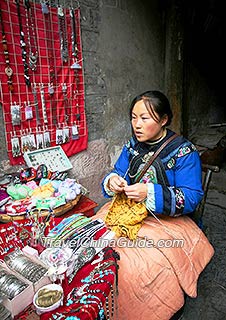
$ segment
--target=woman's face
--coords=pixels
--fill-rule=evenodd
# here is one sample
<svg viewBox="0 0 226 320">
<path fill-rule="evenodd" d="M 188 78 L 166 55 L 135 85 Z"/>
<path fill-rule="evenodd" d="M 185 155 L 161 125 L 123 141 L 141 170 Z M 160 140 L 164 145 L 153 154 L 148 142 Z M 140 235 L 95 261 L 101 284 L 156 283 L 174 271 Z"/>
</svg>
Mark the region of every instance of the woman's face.
<svg viewBox="0 0 226 320">
<path fill-rule="evenodd" d="M 159 139 L 162 136 L 163 132 L 163 126 L 166 124 L 167 120 L 167 116 L 166 116 L 161 119 L 159 119 L 158 113 L 155 113 L 156 118 L 160 120 L 159 121 L 160 122 L 156 122 L 149 113 L 142 99 L 134 105 L 132 112 L 132 125 L 134 133 L 136 137 L 139 142 L 152 141 Z"/>
</svg>

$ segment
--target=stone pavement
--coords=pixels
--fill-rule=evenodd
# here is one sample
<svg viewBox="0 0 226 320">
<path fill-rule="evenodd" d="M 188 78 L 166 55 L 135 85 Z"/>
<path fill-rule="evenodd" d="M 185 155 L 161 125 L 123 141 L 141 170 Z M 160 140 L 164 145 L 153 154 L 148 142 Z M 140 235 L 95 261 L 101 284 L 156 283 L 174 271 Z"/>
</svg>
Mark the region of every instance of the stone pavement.
<svg viewBox="0 0 226 320">
<path fill-rule="evenodd" d="M 186 302 L 184 312 L 180 320 L 226 320 L 226 163 L 219 173 L 214 173 L 211 180 L 205 208 L 203 221 L 206 228 L 206 235 L 213 246 L 215 250 L 215 255 L 201 275 L 198 284 L 198 297 L 195 299 L 188 298 Z"/>
</svg>

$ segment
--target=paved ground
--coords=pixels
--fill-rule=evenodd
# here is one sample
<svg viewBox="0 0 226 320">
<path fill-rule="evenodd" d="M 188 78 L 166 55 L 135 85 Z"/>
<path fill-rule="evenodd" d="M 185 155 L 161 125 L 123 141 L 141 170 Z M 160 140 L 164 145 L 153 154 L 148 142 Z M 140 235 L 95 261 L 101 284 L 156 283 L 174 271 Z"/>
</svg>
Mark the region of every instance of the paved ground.
<svg viewBox="0 0 226 320">
<path fill-rule="evenodd" d="M 188 298 L 185 306 L 184 313 L 181 320 L 226 320 L 226 164 L 219 173 L 213 174 L 208 194 L 204 215 L 204 224 L 207 228 L 206 233 L 208 238 L 214 247 L 215 251 L 215 255 L 207 267 L 203 272 L 200 277 L 198 285 L 198 297 L 195 299 L 190 299 Z"/>
</svg>

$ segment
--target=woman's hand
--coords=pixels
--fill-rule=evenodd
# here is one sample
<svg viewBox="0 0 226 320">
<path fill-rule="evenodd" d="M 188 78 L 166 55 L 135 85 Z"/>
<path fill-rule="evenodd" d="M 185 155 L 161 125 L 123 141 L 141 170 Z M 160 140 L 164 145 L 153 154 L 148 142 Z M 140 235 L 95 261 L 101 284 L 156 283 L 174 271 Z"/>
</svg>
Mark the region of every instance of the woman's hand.
<svg viewBox="0 0 226 320">
<path fill-rule="evenodd" d="M 121 177 L 117 175 L 115 175 L 113 176 L 109 179 L 107 187 L 108 187 L 108 189 L 116 193 L 120 193 L 120 192 L 124 191 L 124 187 L 127 186 L 127 181 Z"/>
<path fill-rule="evenodd" d="M 148 186 L 146 184 L 142 183 L 135 183 L 137 184 L 129 185 L 128 187 L 128 185 L 124 187 L 124 191 L 128 198 L 132 199 L 138 202 L 140 202 L 144 201 L 147 197 L 148 190 Z"/>
</svg>

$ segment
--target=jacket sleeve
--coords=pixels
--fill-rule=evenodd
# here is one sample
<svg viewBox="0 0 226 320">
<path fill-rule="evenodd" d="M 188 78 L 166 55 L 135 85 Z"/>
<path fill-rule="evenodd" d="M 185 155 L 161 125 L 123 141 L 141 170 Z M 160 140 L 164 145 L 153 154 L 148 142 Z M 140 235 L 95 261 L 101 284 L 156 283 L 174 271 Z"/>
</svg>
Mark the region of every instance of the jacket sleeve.
<svg viewBox="0 0 226 320">
<path fill-rule="evenodd" d="M 127 183 L 130 184 L 130 180 L 128 175 L 129 161 L 129 152 L 127 147 L 125 146 L 124 146 L 120 155 L 114 166 L 114 169 L 105 176 L 101 184 L 103 196 L 108 198 L 114 195 L 114 193 L 108 191 L 106 186 L 109 179 L 113 174 L 116 174 L 126 179 Z"/>
<path fill-rule="evenodd" d="M 202 181 L 202 176 L 201 163 L 198 152 L 195 151 L 191 153 L 182 157 L 178 158 L 174 167 L 170 170 L 166 171 L 170 184 L 170 186 L 168 187 L 157 184 L 154 185 L 154 189 L 155 207 L 156 213 L 162 213 L 167 215 L 174 216 L 190 213 L 194 211 L 201 200 L 203 196 Z"/>
</svg>

